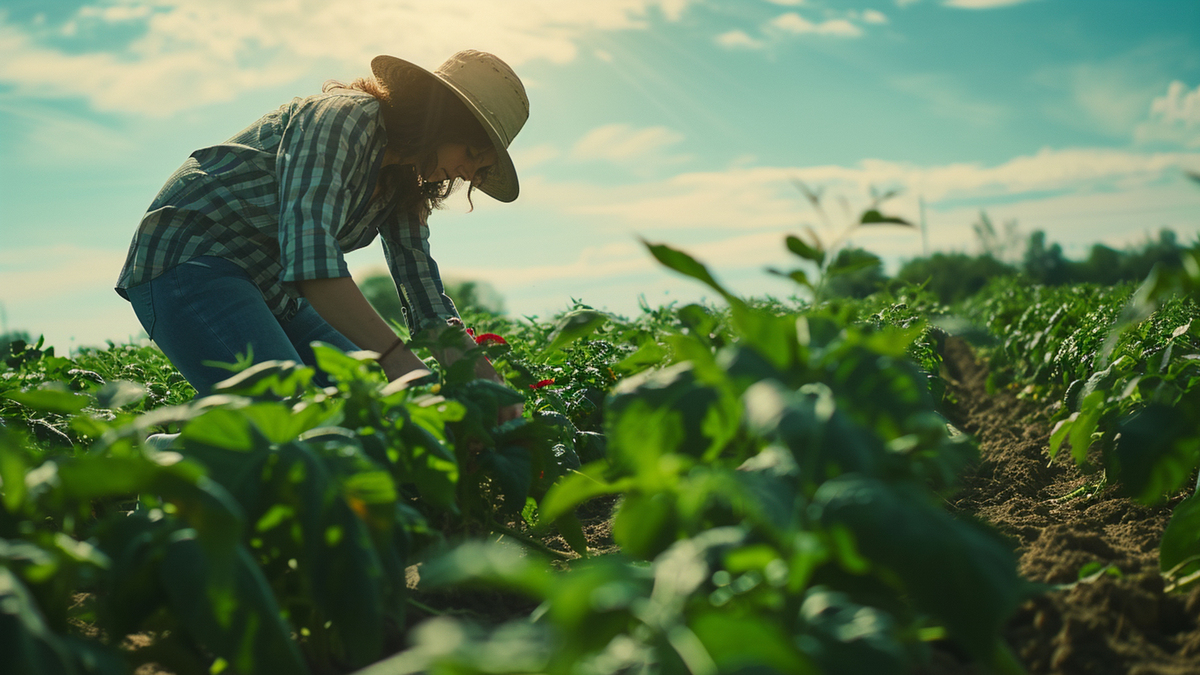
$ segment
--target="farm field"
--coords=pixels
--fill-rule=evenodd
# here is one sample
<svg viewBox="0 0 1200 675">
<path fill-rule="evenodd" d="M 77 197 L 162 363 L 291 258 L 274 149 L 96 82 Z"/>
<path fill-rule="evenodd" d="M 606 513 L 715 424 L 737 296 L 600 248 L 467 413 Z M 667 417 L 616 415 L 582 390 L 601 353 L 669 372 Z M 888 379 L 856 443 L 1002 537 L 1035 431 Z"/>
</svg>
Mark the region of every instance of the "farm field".
<svg viewBox="0 0 1200 675">
<path fill-rule="evenodd" d="M 629 320 L 581 306 L 543 323 L 470 315 L 481 349 L 509 379 L 510 389 L 472 380 L 467 366 L 388 384 L 368 355 L 318 348 L 318 368 L 271 362 L 232 373 L 219 394 L 200 400 L 152 347 L 123 345 L 60 357 L 45 345 L 15 344 L 0 376 L 0 672 L 27 673 L 626 673 L 1189 673 L 1200 657 L 1200 498 L 1194 496 L 1200 453 L 1200 364 L 1195 320 L 1200 251 L 1189 250 L 1182 269 L 1158 269 L 1143 284 L 1041 286 L 1001 278 L 950 308 L 916 286 L 815 304 L 745 299 L 728 292 L 697 259 L 668 245 L 646 244 L 657 261 L 722 298 L 718 305 L 651 308 Z M 842 270 L 819 248 L 792 237 L 787 247 L 819 272 L 781 272 L 818 295 Z M 499 406 L 523 402 L 525 418 L 495 426 Z M 147 436 L 179 431 L 169 447 Z"/>
</svg>

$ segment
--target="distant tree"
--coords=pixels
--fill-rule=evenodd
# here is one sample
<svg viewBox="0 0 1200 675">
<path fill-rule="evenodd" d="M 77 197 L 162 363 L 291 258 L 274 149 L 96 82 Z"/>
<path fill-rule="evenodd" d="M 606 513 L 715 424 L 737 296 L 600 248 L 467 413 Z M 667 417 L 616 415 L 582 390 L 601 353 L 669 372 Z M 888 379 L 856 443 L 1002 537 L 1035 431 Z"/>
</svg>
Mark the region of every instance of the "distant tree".
<svg viewBox="0 0 1200 675">
<path fill-rule="evenodd" d="M 1045 232 L 1038 229 L 1030 235 L 1023 258 L 1022 271 L 1029 279 L 1036 283 L 1048 285 L 1055 285 L 1067 282 L 1069 277 L 1068 261 L 1064 258 L 1060 244 L 1055 243 L 1047 247 Z"/>
<path fill-rule="evenodd" d="M 1074 261 L 1064 258 L 1061 247 L 1057 244 L 1047 245 L 1044 233 L 1038 230 L 1032 234 L 1026 249 L 1021 271 L 1033 282 L 1050 285 L 1069 283 L 1092 283 L 1109 285 L 1123 281 L 1139 281 L 1145 278 L 1155 265 L 1176 266 L 1181 264 L 1182 247 L 1178 243 L 1176 234 L 1172 230 L 1164 229 L 1159 232 L 1157 240 L 1148 238 L 1142 246 L 1117 250 L 1103 244 L 1094 244 L 1090 250 L 1088 257 L 1080 261 Z"/>
<path fill-rule="evenodd" d="M 469 309 L 498 315 L 505 313 L 503 296 L 487 282 L 475 280 L 444 280 L 444 290 L 461 312 Z M 382 317 L 390 321 L 405 325 L 401 301 L 392 277 L 385 273 L 377 273 L 366 277 L 359 284 L 360 289 L 370 303 Z"/>
<path fill-rule="evenodd" d="M 1000 231 L 995 227 L 986 211 L 981 211 L 979 220 L 971 226 L 979 244 L 982 255 L 1003 262 L 1015 261 L 1019 259 L 1022 243 L 1018 223 L 1015 219 L 1006 221 Z"/>
<path fill-rule="evenodd" d="M 988 255 L 972 256 L 961 253 L 936 253 L 931 256 L 910 260 L 904 263 L 896 275 L 897 280 L 912 284 L 925 284 L 925 289 L 936 295 L 943 304 L 950 304 L 965 299 L 977 292 L 992 278 L 1000 276 L 1013 276 L 1017 274 L 1017 269 Z"/>
<path fill-rule="evenodd" d="M 360 289 L 369 302 L 382 317 L 388 321 L 405 325 L 401 301 L 394 282 L 391 276 L 387 274 L 372 274 L 358 283 Z"/>
<path fill-rule="evenodd" d="M 444 281 L 447 295 L 455 302 L 456 307 L 463 308 L 470 308 L 486 312 L 495 315 L 502 315 L 506 312 L 503 296 L 489 282 L 478 280 L 462 280 L 448 279 Z"/>
<path fill-rule="evenodd" d="M 12 355 L 11 346 L 13 342 L 21 341 L 27 344 L 31 344 L 33 340 L 27 331 L 10 331 L 0 335 L 0 359 L 5 359 Z"/>
<path fill-rule="evenodd" d="M 825 293 L 830 297 L 864 298 L 881 289 L 887 280 L 881 259 L 877 256 L 861 248 L 842 248 L 828 268 Z"/>
<path fill-rule="evenodd" d="M 1156 264 L 1167 266 L 1180 266 L 1183 249 L 1178 242 L 1176 233 L 1170 229 L 1162 228 L 1157 241 L 1150 239 L 1140 248 L 1136 248 L 1129 251 L 1122 261 L 1121 268 L 1122 278 L 1131 279 L 1144 279 Z"/>
<path fill-rule="evenodd" d="M 1083 282 L 1110 285 L 1115 283 L 1122 279 L 1122 268 L 1125 255 L 1118 251 L 1102 244 L 1094 244 L 1087 259 L 1077 263 L 1069 263 L 1068 280 L 1072 282 Z"/>
</svg>

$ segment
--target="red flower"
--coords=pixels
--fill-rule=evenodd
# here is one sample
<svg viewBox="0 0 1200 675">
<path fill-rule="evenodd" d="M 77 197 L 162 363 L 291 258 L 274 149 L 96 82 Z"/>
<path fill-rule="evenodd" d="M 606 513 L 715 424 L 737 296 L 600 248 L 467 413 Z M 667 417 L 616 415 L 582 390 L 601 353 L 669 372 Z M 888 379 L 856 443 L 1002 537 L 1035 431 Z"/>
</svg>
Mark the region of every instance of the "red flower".
<svg viewBox="0 0 1200 675">
<path fill-rule="evenodd" d="M 550 385 L 554 384 L 555 380 L 552 378 L 548 379 L 544 379 L 534 384 L 529 385 L 530 390 L 536 390 L 544 387 Z"/>
<path fill-rule="evenodd" d="M 493 343 L 503 345 L 508 345 L 505 339 L 498 335 L 493 333 L 484 333 L 477 336 L 473 336 L 477 345 L 483 345 L 487 343 Z"/>
</svg>

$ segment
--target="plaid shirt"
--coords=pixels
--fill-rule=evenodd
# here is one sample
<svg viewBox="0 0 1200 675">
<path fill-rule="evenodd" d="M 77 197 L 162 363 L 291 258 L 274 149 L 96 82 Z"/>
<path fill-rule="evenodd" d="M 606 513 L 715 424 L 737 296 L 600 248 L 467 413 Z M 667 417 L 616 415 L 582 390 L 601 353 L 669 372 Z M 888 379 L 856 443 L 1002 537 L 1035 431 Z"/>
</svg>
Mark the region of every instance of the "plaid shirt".
<svg viewBox="0 0 1200 675">
<path fill-rule="evenodd" d="M 436 263 L 430 255 L 426 222 L 395 207 L 395 193 L 370 202 L 384 153 L 386 134 L 376 98 L 353 90 L 338 90 L 295 100 L 268 114 L 225 143 L 198 150 L 171 176 L 139 224 L 115 290 L 125 298 L 125 289 L 150 281 L 170 268 L 199 256 L 225 257 L 243 268 L 257 285 L 275 316 L 288 320 L 299 309 L 299 296 L 294 283 L 303 280 L 350 276 L 342 253 L 367 246 L 381 233 L 389 269 L 399 291 L 409 330 L 417 331 L 459 316 L 452 302 L 445 294 Z"/>
</svg>

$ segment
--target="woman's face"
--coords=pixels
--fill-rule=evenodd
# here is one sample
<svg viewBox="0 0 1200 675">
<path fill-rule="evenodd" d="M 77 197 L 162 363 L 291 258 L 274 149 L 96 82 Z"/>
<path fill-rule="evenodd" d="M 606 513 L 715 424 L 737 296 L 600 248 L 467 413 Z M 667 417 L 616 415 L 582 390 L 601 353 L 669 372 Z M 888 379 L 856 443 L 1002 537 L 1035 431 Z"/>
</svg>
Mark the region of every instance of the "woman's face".
<svg viewBox="0 0 1200 675">
<path fill-rule="evenodd" d="M 471 183 L 481 171 L 490 167 L 495 163 L 496 154 L 493 148 L 479 149 L 460 143 L 445 143 L 436 149 L 437 161 L 436 166 L 424 176 L 424 180 L 435 182 L 459 178 Z"/>
</svg>

